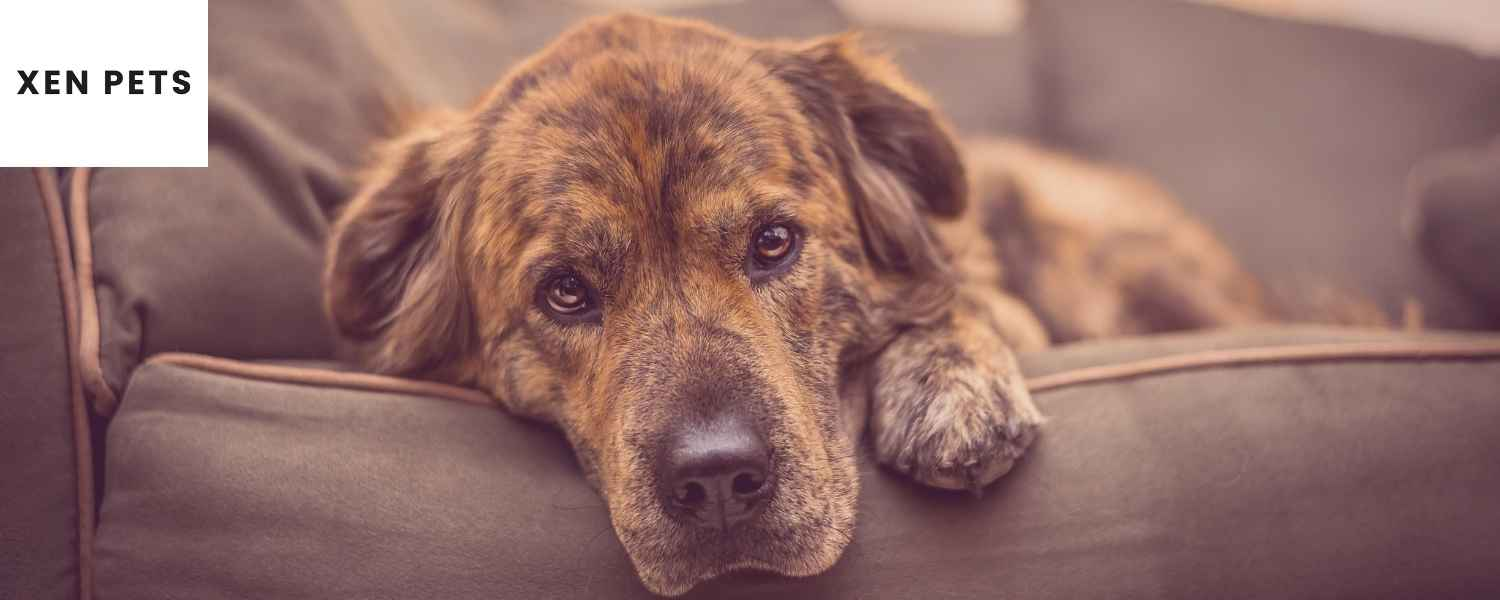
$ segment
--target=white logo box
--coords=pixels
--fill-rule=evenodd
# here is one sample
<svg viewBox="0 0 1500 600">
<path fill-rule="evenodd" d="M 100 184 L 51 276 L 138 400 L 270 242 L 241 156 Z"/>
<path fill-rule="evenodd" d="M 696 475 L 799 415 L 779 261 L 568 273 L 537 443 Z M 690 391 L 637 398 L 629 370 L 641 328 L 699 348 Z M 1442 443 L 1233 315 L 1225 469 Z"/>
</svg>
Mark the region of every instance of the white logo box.
<svg viewBox="0 0 1500 600">
<path fill-rule="evenodd" d="M 47 0 L 0 2 L 0 167 L 203 167 L 207 159 L 207 2 L 168 0 L 115 1 Z M 32 88 L 26 88 L 22 72 L 34 72 Z"/>
</svg>

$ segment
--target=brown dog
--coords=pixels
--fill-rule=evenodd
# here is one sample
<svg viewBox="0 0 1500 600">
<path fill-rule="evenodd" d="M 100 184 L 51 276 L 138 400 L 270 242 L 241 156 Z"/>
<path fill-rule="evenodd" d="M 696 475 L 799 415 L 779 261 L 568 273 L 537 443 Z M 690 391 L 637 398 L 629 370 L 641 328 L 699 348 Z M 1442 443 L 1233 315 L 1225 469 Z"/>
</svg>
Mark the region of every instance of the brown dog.
<svg viewBox="0 0 1500 600">
<path fill-rule="evenodd" d="M 468 112 L 432 112 L 380 149 L 373 169 L 334 227 L 326 276 L 326 309 L 373 370 L 480 387 L 513 412 L 554 423 L 566 433 L 585 472 L 606 500 L 615 529 L 647 588 L 672 596 L 729 569 L 753 568 L 800 576 L 827 570 L 849 542 L 855 519 L 857 439 L 868 422 L 878 461 L 929 486 L 976 490 L 1006 473 L 1032 440 L 1042 419 L 1024 386 L 1013 352 L 1081 338 L 1250 322 L 1265 318 L 1259 287 L 1209 234 L 1142 178 L 1008 142 L 980 142 L 967 151 L 967 162 L 929 101 L 886 61 L 867 54 L 850 35 L 794 44 L 753 42 L 698 23 L 617 15 L 585 22 L 518 67 Z"/>
</svg>

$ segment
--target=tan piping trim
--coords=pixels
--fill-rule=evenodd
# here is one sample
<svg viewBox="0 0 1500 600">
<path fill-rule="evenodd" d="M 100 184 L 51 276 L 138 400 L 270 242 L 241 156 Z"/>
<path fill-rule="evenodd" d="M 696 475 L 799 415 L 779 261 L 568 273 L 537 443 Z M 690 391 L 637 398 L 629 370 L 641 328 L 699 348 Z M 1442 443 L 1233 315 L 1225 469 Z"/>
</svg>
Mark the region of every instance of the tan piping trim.
<svg viewBox="0 0 1500 600">
<path fill-rule="evenodd" d="M 92 244 L 88 210 L 88 199 L 90 172 L 89 168 L 78 168 L 73 171 L 70 193 L 71 221 L 73 238 L 74 260 L 80 304 L 80 331 L 77 356 L 83 383 L 98 412 L 106 417 L 112 415 L 117 405 L 117 397 L 106 381 L 100 362 L 100 329 L 97 298 L 94 279 Z"/>
<path fill-rule="evenodd" d="M 152 357 L 146 362 L 168 364 L 260 380 L 345 388 L 428 396 L 480 405 L 495 406 L 496 402 L 489 396 L 476 390 L 440 383 L 407 379 L 367 373 L 347 372 L 324 369 L 260 364 L 190 353 L 162 353 Z"/>
<path fill-rule="evenodd" d="M 1076 369 L 1029 379 L 1028 386 L 1031 391 L 1038 392 L 1073 386 L 1099 383 L 1148 375 L 1212 367 L 1256 365 L 1260 364 L 1344 360 L 1414 360 L 1444 358 L 1480 358 L 1500 356 L 1500 339 L 1490 338 L 1478 340 L 1444 340 L 1332 343 L 1208 351 L 1148 359 L 1117 364 Z"/>
<path fill-rule="evenodd" d="M 1073 386 L 1100 383 L 1155 374 L 1214 367 L 1343 360 L 1392 360 L 1457 359 L 1500 357 L 1500 338 L 1477 340 L 1440 340 L 1311 344 L 1211 351 L 1169 356 L 1104 366 L 1082 368 L 1028 379 L 1028 387 L 1033 393 Z M 146 362 L 168 364 L 261 380 L 430 396 L 472 404 L 495 405 L 495 401 L 480 391 L 451 385 L 379 375 L 314 368 L 268 365 L 189 353 L 162 353 L 154 356 Z"/>
<path fill-rule="evenodd" d="M 55 171 L 49 168 L 38 168 L 33 171 L 46 215 L 56 263 L 63 310 L 69 377 L 69 394 L 71 407 L 74 444 L 77 508 L 78 599 L 91 600 L 94 585 L 93 545 L 94 529 L 94 476 L 89 411 L 84 398 L 76 351 L 79 338 L 79 315 L 77 283 L 69 250 L 69 240 L 63 212 L 60 188 Z"/>
</svg>

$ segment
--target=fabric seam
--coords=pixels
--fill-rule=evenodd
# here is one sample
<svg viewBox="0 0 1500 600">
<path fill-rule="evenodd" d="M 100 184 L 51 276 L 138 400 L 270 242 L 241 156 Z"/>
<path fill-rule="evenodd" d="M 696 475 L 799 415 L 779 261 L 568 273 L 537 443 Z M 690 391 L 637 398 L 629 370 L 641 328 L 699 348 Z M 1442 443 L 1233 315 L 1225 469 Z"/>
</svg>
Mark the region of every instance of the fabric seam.
<svg viewBox="0 0 1500 600">
<path fill-rule="evenodd" d="M 1070 387 L 1215 367 L 1242 367 L 1268 364 L 1346 361 L 1465 359 L 1500 357 L 1500 338 L 1488 338 L 1476 340 L 1443 340 L 1323 343 L 1283 345 L 1194 352 L 1074 369 L 1028 379 L 1028 388 L 1034 393 Z"/>
<path fill-rule="evenodd" d="M 317 368 L 262 364 L 192 353 L 169 352 L 152 356 L 145 364 L 168 364 L 221 374 L 271 382 L 288 383 L 359 390 L 428 396 L 465 403 L 492 406 L 498 405 L 489 395 L 474 389 L 435 382 L 409 379 L 359 372 L 348 372 Z"/>
<path fill-rule="evenodd" d="M 79 319 L 80 329 L 77 355 L 83 383 L 97 411 L 105 417 L 112 415 L 118 403 L 118 398 L 104 376 L 100 357 L 101 345 L 101 333 L 96 288 L 94 283 L 92 243 L 88 208 L 88 196 L 91 173 L 90 168 L 83 167 L 74 169 L 70 192 L 71 223 L 73 238 L 74 263 L 80 307 Z"/>
</svg>

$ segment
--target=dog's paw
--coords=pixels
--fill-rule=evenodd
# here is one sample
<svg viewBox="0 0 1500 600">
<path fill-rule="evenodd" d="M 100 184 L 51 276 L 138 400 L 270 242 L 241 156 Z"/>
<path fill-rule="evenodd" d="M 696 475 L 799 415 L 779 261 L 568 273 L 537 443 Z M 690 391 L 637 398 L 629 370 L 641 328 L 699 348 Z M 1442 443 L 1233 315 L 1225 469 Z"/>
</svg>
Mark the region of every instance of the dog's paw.
<svg viewBox="0 0 1500 600">
<path fill-rule="evenodd" d="M 1037 436 L 1043 417 L 1034 405 L 1010 351 L 1000 351 L 981 359 L 951 343 L 932 340 L 898 340 L 877 359 L 872 390 L 871 430 L 878 461 L 930 487 L 978 492 L 1008 472 Z"/>
</svg>

